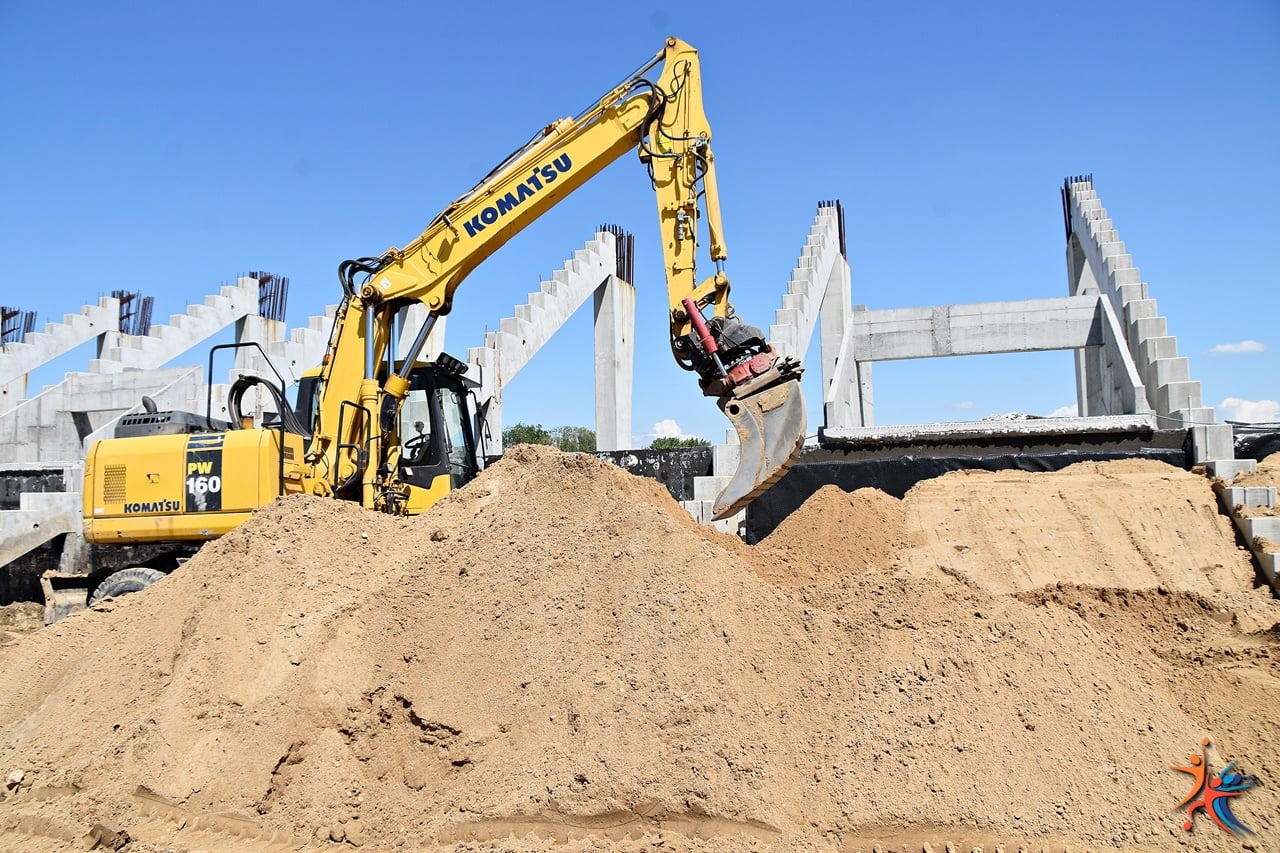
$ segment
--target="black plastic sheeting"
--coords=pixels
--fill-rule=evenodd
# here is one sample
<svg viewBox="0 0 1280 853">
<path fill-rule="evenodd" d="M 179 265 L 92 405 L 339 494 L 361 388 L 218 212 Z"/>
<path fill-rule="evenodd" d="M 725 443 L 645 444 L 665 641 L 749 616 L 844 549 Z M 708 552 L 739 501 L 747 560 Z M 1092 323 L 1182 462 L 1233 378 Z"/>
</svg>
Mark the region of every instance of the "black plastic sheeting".
<svg viewBox="0 0 1280 853">
<path fill-rule="evenodd" d="M 694 447 L 660 450 L 598 451 L 595 455 L 603 460 L 611 462 L 636 475 L 656 479 L 664 485 L 675 500 L 694 500 L 694 478 L 700 476 L 711 476 L 713 463 L 711 447 Z"/>
<path fill-rule="evenodd" d="M 1125 449 L 1082 448 L 1056 451 L 1000 453 L 989 455 L 966 455 L 930 456 L 904 455 L 863 459 L 831 458 L 830 452 L 820 451 L 804 455 L 780 481 L 747 507 L 744 539 L 751 544 L 759 542 L 823 486 L 833 484 L 848 492 L 865 487 L 875 488 L 901 499 L 915 483 L 957 470 L 964 470 L 1050 472 L 1084 461 L 1108 461 L 1127 458 L 1155 459 L 1184 469 L 1189 468 L 1188 455 L 1181 446 Z"/>
<path fill-rule="evenodd" d="M 1280 423 L 1240 423 L 1227 421 L 1233 428 L 1234 451 L 1236 459 L 1249 459 L 1261 461 L 1270 455 L 1280 451 Z"/>
<path fill-rule="evenodd" d="M 20 509 L 20 498 L 23 493 L 63 492 L 67 489 L 62 470 L 10 470 L 0 474 L 0 510 Z"/>
</svg>

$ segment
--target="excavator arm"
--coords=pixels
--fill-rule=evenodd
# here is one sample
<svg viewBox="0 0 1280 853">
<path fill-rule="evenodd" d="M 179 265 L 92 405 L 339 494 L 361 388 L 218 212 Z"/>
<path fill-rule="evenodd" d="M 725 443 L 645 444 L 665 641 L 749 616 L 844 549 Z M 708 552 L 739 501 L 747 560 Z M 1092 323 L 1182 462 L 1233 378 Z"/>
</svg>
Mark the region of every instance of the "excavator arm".
<svg viewBox="0 0 1280 853">
<path fill-rule="evenodd" d="M 415 241 L 377 256 L 345 261 L 338 270 L 346 294 L 322 372 L 318 425 L 306 457 L 320 483 L 360 480 L 362 504 L 374 508 L 386 490 L 395 465 L 387 465 L 381 437 L 392 431 L 397 407 L 408 391 L 410 372 L 436 319 L 450 312 L 455 291 L 475 267 L 533 221 L 631 149 L 649 169 L 658 207 L 669 301 L 670 341 L 679 365 L 697 373 L 705 395 L 714 396 L 738 433 L 741 447 L 740 467 L 713 507 L 717 519 L 733 515 L 787 471 L 802 446 L 806 424 L 796 361 L 778 358 L 759 329 L 740 322 L 731 306 L 710 128 L 703 110 L 698 54 L 690 45 L 671 37 L 657 55 L 582 114 L 550 124 L 443 211 Z M 415 303 L 426 305 L 429 317 L 397 367 L 388 356 L 395 332 L 393 319 L 402 307 Z M 700 219 L 706 226 L 714 271 L 699 282 L 697 264 Z"/>
</svg>

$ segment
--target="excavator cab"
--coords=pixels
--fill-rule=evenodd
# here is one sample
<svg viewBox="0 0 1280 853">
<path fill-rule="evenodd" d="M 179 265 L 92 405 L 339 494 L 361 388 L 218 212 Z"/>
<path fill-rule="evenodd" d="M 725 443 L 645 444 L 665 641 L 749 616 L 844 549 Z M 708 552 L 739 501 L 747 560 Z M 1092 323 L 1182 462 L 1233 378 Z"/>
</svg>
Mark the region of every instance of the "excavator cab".
<svg viewBox="0 0 1280 853">
<path fill-rule="evenodd" d="M 464 378 L 465 364 L 443 354 L 436 362 L 416 367 L 410 374 L 410 389 L 400 407 L 398 431 L 400 441 L 398 471 L 401 480 L 413 487 L 430 490 L 445 485 L 437 480 L 446 476 L 449 490 L 460 488 L 472 480 L 480 470 L 469 408 L 470 391 Z M 414 500 L 410 499 L 409 512 L 415 512 Z"/>
<path fill-rule="evenodd" d="M 467 365 L 443 352 L 435 362 L 417 364 L 409 373 L 409 389 L 399 408 L 395 432 L 389 435 L 387 460 L 394 463 L 396 479 L 410 488 L 397 511 L 419 514 L 446 494 L 467 484 L 478 474 L 481 466 L 473 424 L 472 383 L 465 377 Z M 315 368 L 306 372 L 299 380 L 294 415 L 309 435 L 313 433 L 320 408 L 321 368 Z"/>
</svg>

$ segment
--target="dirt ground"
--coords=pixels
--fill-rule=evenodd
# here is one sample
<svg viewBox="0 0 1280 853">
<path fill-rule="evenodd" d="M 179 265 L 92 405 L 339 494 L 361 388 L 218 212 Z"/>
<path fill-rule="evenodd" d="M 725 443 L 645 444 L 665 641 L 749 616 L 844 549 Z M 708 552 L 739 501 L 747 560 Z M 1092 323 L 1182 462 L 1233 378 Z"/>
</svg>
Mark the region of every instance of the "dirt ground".
<svg viewBox="0 0 1280 853">
<path fill-rule="evenodd" d="M 0 655 L 0 775 L 9 777 L 0 811 L 0 850 L 252 850 L 613 851 L 763 851 L 1280 850 L 1280 603 L 1263 587 L 1205 478 L 1149 460 L 1082 464 L 1051 474 L 959 472 L 919 484 L 902 501 L 872 490 L 822 489 L 756 547 L 695 524 L 658 484 L 585 456 L 522 446 L 422 517 L 399 520 L 323 499 L 288 498 L 265 509 L 152 588 L 38 630 L 9 627 Z M 1254 834 L 1231 836 L 1199 810 L 1189 832 L 1183 807 L 1202 755 L 1228 786 L 1244 774 L 1229 811 Z"/>
</svg>

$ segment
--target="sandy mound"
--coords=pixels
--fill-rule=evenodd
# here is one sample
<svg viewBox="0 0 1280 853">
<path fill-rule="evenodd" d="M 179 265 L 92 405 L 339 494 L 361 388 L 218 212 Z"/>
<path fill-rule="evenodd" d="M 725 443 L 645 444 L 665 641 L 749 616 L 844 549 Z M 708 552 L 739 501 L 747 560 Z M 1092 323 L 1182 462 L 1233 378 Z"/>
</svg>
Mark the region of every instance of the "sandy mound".
<svg viewBox="0 0 1280 853">
<path fill-rule="evenodd" d="M 1274 453 L 1260 461 L 1253 473 L 1236 475 L 1232 485 L 1243 486 L 1260 486 L 1271 485 L 1280 486 L 1280 453 Z"/>
<path fill-rule="evenodd" d="M 0 768 L 24 771 L 20 792 L 0 805 L 0 848 L 44 850 L 75 840 L 97 822 L 138 839 L 130 849 L 245 849 L 275 835 L 322 848 L 342 838 L 378 849 L 649 850 L 870 850 L 873 844 L 1071 844 L 1073 849 L 1218 850 L 1225 840 L 1206 820 L 1189 836 L 1169 810 L 1185 792 L 1187 778 L 1169 770 L 1210 734 L 1217 768 L 1227 756 L 1267 781 L 1277 779 L 1278 634 L 1243 632 L 1217 598 L 1188 590 L 1118 592 L 1066 586 L 1000 595 L 966 577 L 859 566 L 853 574 L 798 588 L 770 585 L 754 570 L 777 557 L 695 525 L 660 486 L 588 457 L 523 446 L 422 518 L 400 521 L 329 501 L 298 498 L 277 502 L 148 591 L 34 633 L 1 656 Z M 1280 843 L 1280 789 L 1264 784 L 1234 804 L 1265 850 Z M 857 494 L 822 496 L 807 513 L 825 506 L 887 524 L 897 503 Z M 811 576 L 831 576 L 831 560 Z"/>
<path fill-rule="evenodd" d="M 1065 581 L 1112 588 L 1165 588 L 1208 595 L 1219 593 L 1251 594 L 1257 577 L 1249 553 L 1237 544 L 1231 523 L 1220 511 L 1208 479 L 1156 461 L 1135 460 L 1080 463 L 1052 473 L 958 471 L 917 484 L 904 498 L 908 526 L 920 539 L 920 544 L 903 556 L 903 564 L 920 573 L 940 567 L 995 593 L 1019 592 Z"/>
<path fill-rule="evenodd" d="M 854 574 L 867 570 L 888 568 L 907 544 L 903 534 L 904 512 L 898 500 L 876 489 L 866 488 L 848 494 L 833 484 L 820 488 L 755 548 L 761 575 L 774 583 L 796 585 Z"/>
<path fill-rule="evenodd" d="M 0 606 L 0 646 L 8 645 L 42 625 L 43 619 L 43 607 L 39 604 L 31 602 L 17 602 L 8 605 Z"/>
</svg>

